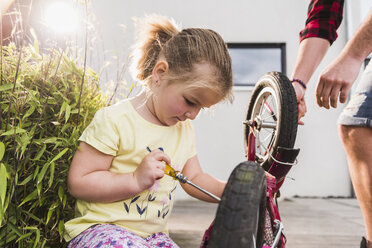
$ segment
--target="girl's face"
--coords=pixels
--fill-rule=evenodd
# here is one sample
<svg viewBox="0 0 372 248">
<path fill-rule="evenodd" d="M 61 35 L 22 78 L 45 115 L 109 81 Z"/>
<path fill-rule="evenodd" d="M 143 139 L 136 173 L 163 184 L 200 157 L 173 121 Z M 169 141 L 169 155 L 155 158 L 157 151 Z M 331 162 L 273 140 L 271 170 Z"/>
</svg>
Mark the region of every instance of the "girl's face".
<svg viewBox="0 0 372 248">
<path fill-rule="evenodd" d="M 170 126 L 175 124 L 180 121 L 184 121 L 187 119 L 194 119 L 202 108 L 207 108 L 217 103 L 221 100 L 221 96 L 215 92 L 208 88 L 194 87 L 190 87 L 188 86 L 194 82 L 174 82 L 170 84 L 165 81 L 162 82 L 154 88 L 153 103 L 154 111 L 157 118 L 163 125 Z M 212 71 L 208 65 L 201 64 L 196 70 L 196 73 L 202 73 L 203 78 L 208 78 L 208 75 L 212 76 Z"/>
</svg>

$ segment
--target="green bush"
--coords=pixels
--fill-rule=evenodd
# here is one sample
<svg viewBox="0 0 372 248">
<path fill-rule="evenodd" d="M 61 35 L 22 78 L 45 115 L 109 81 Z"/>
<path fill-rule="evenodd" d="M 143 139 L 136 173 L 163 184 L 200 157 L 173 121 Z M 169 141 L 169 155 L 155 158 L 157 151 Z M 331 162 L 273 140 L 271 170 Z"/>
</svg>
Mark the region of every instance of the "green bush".
<svg viewBox="0 0 372 248">
<path fill-rule="evenodd" d="M 98 109 L 104 106 L 105 99 L 99 90 L 98 77 L 91 69 L 84 70 L 78 61 L 71 58 L 68 51 L 51 50 L 46 53 L 39 53 L 37 44 L 25 47 L 19 51 L 13 44 L 2 48 L 1 60 L 0 111 L 0 247 L 63 247 L 62 238 L 64 227 L 64 222 L 73 216 L 74 201 L 67 191 L 66 179 L 69 166 L 74 152 L 77 146 L 79 137 Z M 83 89 L 81 93 L 81 84 Z"/>
</svg>

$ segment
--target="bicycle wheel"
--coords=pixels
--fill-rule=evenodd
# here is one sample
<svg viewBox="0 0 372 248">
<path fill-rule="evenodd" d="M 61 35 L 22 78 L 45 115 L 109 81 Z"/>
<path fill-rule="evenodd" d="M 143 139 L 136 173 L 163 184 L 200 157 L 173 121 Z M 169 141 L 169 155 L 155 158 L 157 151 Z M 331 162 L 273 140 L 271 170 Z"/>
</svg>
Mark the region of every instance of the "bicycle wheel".
<svg viewBox="0 0 372 248">
<path fill-rule="evenodd" d="M 265 173 L 261 166 L 257 163 L 252 161 L 246 161 L 239 164 L 233 171 L 230 176 L 218 207 L 216 216 L 209 243 L 207 248 L 220 248 L 233 247 L 237 248 L 254 247 L 262 247 L 263 241 L 264 228 L 266 209 L 266 178 Z"/>
<path fill-rule="evenodd" d="M 268 170 L 273 161 L 272 157 L 275 157 L 278 147 L 293 148 L 295 141 L 297 132 L 298 112 L 297 101 L 294 89 L 289 79 L 284 74 L 277 72 L 270 72 L 261 77 L 252 93 L 249 104 L 245 123 L 255 124 L 256 161 L 262 165 L 265 170 Z M 244 143 L 247 150 L 248 137 L 250 128 L 249 124 L 245 126 Z"/>
</svg>

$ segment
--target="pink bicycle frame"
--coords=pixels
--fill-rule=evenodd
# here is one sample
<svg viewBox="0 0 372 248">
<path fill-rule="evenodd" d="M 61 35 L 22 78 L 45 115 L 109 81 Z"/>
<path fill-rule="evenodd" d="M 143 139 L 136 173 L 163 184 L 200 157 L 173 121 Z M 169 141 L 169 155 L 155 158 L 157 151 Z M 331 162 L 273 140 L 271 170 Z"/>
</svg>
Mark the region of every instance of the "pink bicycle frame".
<svg viewBox="0 0 372 248">
<path fill-rule="evenodd" d="M 271 246 L 264 245 L 262 248 L 285 248 L 286 239 L 283 233 L 283 226 L 278 209 L 277 205 L 274 200 L 280 188 L 284 181 L 285 177 L 291 168 L 299 152 L 299 149 L 290 149 L 286 148 L 278 147 L 278 151 L 273 160 L 274 160 L 267 172 L 274 177 L 267 175 L 267 200 L 266 204 L 267 214 L 269 214 L 272 230 L 272 232 L 275 236 Z M 248 136 L 247 149 L 247 157 L 249 161 L 256 161 L 256 143 L 255 145 L 256 140 L 254 134 L 255 123 L 253 122 L 250 127 L 250 131 Z M 265 232 L 268 231 L 265 224 Z"/>
</svg>

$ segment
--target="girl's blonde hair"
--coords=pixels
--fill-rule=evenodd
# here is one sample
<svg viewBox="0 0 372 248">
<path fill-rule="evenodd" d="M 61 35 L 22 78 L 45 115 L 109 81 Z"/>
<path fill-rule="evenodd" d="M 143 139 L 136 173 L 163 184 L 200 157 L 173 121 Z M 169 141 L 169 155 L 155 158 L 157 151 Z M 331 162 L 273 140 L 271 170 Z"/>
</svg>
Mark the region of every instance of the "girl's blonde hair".
<svg viewBox="0 0 372 248">
<path fill-rule="evenodd" d="M 193 80 L 193 84 L 189 87 L 207 87 L 219 93 L 222 99 L 226 99 L 232 102 L 232 76 L 231 59 L 226 44 L 218 33 L 209 29 L 195 28 L 180 29 L 174 21 L 163 16 L 153 15 L 147 17 L 140 22 L 138 41 L 136 45 L 134 65 L 136 65 L 137 75 L 138 79 L 151 83 L 151 77 L 153 69 L 161 55 L 166 60 L 169 66 L 169 82 L 182 80 L 187 81 Z M 192 67 L 199 63 L 208 63 L 214 69 L 213 73 L 213 77 L 206 79 L 195 78 L 194 68 Z"/>
</svg>

